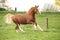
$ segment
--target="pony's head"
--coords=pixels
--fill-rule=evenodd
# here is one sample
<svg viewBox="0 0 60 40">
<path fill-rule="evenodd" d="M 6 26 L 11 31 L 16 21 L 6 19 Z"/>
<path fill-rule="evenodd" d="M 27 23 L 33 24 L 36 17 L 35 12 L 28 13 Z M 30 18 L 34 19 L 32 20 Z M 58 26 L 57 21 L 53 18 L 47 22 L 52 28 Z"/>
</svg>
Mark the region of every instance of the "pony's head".
<svg viewBox="0 0 60 40">
<path fill-rule="evenodd" d="M 40 7 L 35 5 L 34 10 L 35 13 L 39 13 L 39 9 L 37 8 Z"/>
<path fill-rule="evenodd" d="M 30 11 L 29 9 L 28 13 L 32 13 L 35 14 L 39 13 L 38 7 L 40 7 L 35 5 L 34 7 L 30 8 Z"/>
</svg>

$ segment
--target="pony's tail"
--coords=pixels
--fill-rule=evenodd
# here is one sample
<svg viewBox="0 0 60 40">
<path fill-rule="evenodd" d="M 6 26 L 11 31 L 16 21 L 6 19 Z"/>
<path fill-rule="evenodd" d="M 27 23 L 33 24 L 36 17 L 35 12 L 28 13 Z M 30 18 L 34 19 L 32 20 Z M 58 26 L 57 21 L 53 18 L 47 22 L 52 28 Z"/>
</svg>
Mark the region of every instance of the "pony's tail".
<svg viewBox="0 0 60 40">
<path fill-rule="evenodd" d="M 15 16 L 12 14 L 8 13 L 8 14 L 4 16 L 4 19 L 5 23 L 10 24 L 12 23 L 12 16 Z"/>
</svg>

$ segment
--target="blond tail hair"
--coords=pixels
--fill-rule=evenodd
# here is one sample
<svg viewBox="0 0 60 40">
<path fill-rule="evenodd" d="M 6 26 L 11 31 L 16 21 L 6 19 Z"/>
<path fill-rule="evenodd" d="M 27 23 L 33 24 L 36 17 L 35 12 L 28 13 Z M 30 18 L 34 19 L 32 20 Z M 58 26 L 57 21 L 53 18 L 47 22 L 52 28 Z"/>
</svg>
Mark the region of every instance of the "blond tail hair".
<svg viewBox="0 0 60 40">
<path fill-rule="evenodd" d="M 10 24 L 12 23 L 12 16 L 15 16 L 13 14 L 9 13 L 4 16 L 5 23 Z"/>
</svg>

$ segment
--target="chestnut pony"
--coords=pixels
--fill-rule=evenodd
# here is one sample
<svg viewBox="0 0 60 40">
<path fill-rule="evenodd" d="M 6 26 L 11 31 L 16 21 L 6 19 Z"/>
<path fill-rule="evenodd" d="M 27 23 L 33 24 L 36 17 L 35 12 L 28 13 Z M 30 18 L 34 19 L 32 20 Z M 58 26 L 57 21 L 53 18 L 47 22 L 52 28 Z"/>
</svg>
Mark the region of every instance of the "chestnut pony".
<svg viewBox="0 0 60 40">
<path fill-rule="evenodd" d="M 12 17 L 13 24 L 14 22 L 16 25 L 16 29 L 15 27 L 17 33 L 19 28 L 22 32 L 26 32 L 21 28 L 22 27 L 18 25 L 23 24 L 33 24 L 34 26 L 34 30 L 38 29 L 36 28 L 38 27 L 42 32 L 43 30 L 37 23 L 35 18 L 35 14 L 38 14 L 39 12 L 38 7 L 40 6 L 36 6 L 35 4 L 35 6 L 30 8 L 28 12 L 25 14 L 17 14 L 13 16 Z"/>
</svg>

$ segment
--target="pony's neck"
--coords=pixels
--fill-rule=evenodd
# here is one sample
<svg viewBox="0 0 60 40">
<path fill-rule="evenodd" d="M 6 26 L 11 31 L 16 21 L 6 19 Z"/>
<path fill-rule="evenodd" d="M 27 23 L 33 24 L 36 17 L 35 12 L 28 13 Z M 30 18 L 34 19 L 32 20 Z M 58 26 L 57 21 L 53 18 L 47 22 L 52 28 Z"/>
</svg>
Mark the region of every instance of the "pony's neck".
<svg viewBox="0 0 60 40">
<path fill-rule="evenodd" d="M 27 14 L 28 14 L 35 17 L 35 12 L 31 10 L 32 11 L 28 11 Z"/>
</svg>

